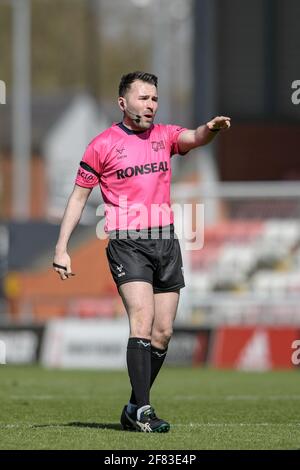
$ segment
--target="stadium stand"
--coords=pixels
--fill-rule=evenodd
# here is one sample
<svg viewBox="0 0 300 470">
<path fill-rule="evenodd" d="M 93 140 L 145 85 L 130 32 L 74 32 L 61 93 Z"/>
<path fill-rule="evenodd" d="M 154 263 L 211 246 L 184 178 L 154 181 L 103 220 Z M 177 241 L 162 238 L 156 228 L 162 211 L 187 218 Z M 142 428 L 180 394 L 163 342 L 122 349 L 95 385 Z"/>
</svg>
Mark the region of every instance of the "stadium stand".
<svg viewBox="0 0 300 470">
<path fill-rule="evenodd" d="M 223 291 L 241 289 L 259 293 L 264 292 L 278 292 L 295 291 L 298 287 L 300 256 L 300 223 L 295 220 L 272 220 L 266 221 L 230 221 L 210 227 L 205 231 L 205 242 L 203 250 L 191 251 L 191 261 L 193 284 L 204 291 L 225 290 Z"/>
</svg>

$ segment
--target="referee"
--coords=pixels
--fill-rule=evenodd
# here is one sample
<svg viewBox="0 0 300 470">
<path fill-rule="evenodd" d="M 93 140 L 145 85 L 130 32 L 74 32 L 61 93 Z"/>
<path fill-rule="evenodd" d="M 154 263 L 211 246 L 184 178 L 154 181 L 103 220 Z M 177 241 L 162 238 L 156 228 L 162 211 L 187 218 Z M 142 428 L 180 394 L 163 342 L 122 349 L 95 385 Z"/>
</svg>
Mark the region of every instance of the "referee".
<svg viewBox="0 0 300 470">
<path fill-rule="evenodd" d="M 122 411 L 121 422 L 123 429 L 147 432 L 169 432 L 170 424 L 157 416 L 150 402 L 150 389 L 165 359 L 179 300 L 180 289 L 184 287 L 182 260 L 179 243 L 174 233 L 173 213 L 170 207 L 171 157 L 175 154 L 185 155 L 191 149 L 207 144 L 214 139 L 219 130 L 230 128 L 230 117 L 219 116 L 193 130 L 174 125 L 153 124 L 158 107 L 157 77 L 152 74 L 138 71 L 122 76 L 119 87 L 118 105 L 123 113 L 122 121 L 113 125 L 94 138 L 87 147 L 79 167 L 75 185 L 64 214 L 53 260 L 53 267 L 63 281 L 72 275 L 70 258 L 67 252 L 68 241 L 81 216 L 84 207 L 93 187 L 99 185 L 105 205 L 106 220 L 105 231 L 110 235 L 106 251 L 111 272 L 127 312 L 130 328 L 127 350 L 127 366 L 132 389 L 130 400 Z"/>
</svg>

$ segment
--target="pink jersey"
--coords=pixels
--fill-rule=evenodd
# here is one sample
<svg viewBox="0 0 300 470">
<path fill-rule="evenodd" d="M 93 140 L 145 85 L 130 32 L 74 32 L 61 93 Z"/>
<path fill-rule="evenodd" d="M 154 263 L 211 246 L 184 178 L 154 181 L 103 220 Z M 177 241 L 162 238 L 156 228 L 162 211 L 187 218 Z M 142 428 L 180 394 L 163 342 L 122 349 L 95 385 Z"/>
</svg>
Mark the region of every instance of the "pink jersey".
<svg viewBox="0 0 300 470">
<path fill-rule="evenodd" d="M 105 214 L 106 218 L 105 231 L 122 230 L 135 230 L 153 227 L 165 226 L 173 223 L 173 213 L 170 206 L 171 155 L 179 153 L 177 141 L 179 134 L 186 129 L 175 125 L 167 125 L 157 124 L 143 132 L 133 132 L 121 123 L 112 126 L 94 138 L 87 148 L 81 161 L 76 180 L 77 185 L 87 188 L 92 188 L 99 184 L 105 205 Z"/>
</svg>

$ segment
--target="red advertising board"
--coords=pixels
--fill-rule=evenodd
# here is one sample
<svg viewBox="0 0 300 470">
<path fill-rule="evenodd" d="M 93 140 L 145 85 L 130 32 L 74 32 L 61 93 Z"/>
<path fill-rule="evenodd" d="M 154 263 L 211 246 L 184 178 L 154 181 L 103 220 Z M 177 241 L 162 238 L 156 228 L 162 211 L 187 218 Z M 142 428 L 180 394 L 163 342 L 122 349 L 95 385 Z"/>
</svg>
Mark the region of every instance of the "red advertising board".
<svg viewBox="0 0 300 470">
<path fill-rule="evenodd" d="M 258 326 L 254 327 L 222 327 L 216 330 L 211 339 L 211 347 L 209 361 L 210 365 L 219 368 L 232 368 L 244 370 L 290 369 L 296 365 L 292 358 L 294 352 L 293 345 L 294 341 L 300 339 L 300 329 L 291 327 L 271 327 Z"/>
</svg>

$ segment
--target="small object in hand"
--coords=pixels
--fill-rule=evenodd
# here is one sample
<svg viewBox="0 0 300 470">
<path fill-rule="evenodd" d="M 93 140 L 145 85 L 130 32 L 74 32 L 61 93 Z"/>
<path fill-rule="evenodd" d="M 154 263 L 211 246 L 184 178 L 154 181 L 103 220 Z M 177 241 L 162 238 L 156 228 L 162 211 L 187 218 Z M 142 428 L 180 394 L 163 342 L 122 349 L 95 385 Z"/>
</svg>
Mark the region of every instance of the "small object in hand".
<svg viewBox="0 0 300 470">
<path fill-rule="evenodd" d="M 67 269 L 67 267 L 65 266 L 63 266 L 53 262 L 53 267 L 60 269 L 68 270 Z M 68 276 L 75 276 L 75 273 L 64 273 Z"/>
</svg>

